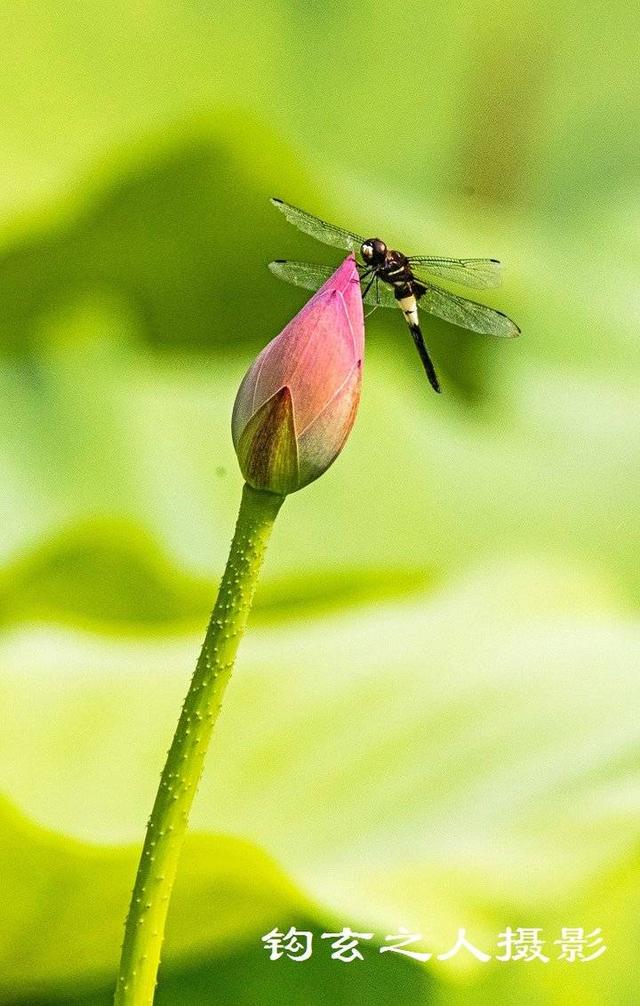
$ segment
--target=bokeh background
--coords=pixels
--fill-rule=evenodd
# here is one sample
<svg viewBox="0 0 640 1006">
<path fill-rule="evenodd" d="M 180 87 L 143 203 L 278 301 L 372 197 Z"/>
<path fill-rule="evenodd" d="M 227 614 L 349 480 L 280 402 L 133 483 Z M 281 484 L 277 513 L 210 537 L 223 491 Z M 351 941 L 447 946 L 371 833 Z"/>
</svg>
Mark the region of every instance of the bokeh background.
<svg viewBox="0 0 640 1006">
<path fill-rule="evenodd" d="M 348 448 L 323 480 L 287 501 L 273 538 L 259 596 L 206 768 L 172 909 L 157 1001 L 163 1004 L 603 1004 L 637 1003 L 640 642 L 638 536 L 640 245 L 638 10 L 632 4 L 502 3 L 301 4 L 286 0 L 172 4 L 92 0 L 51 5 L 15 3 L 0 11 L 0 279 L 1 653 L 0 1002 L 35 1005 L 109 1003 L 137 850 L 222 568 L 241 488 L 228 425 L 236 386 L 255 352 L 279 331 L 305 297 L 271 277 L 264 264 L 277 256 L 336 262 L 340 256 L 295 232 L 267 202 L 275 194 L 352 229 L 378 233 L 408 252 L 501 257 L 507 264 L 505 285 L 486 299 L 518 320 L 524 336 L 505 345 L 430 320 L 425 327 L 445 391 L 431 394 L 399 316 L 369 318 L 363 404 Z M 364 963 L 333 963 L 319 933 L 345 925 L 386 935 L 409 926 L 438 953 L 452 945 L 458 926 L 490 954 L 505 926 L 542 927 L 550 951 L 563 926 L 601 927 L 609 950 L 593 963 L 480 964 L 468 955 L 424 967 L 366 947 Z M 315 931 L 317 950 L 307 963 L 269 962 L 259 936 L 290 925 Z"/>
</svg>

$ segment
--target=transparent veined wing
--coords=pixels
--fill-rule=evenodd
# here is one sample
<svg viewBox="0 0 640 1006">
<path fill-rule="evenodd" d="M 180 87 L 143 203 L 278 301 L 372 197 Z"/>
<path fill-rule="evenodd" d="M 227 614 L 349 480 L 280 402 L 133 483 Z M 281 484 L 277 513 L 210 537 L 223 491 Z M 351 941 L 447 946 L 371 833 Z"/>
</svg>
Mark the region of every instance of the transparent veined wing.
<svg viewBox="0 0 640 1006">
<path fill-rule="evenodd" d="M 431 284 L 419 300 L 420 308 L 444 320 L 478 333 L 510 338 L 520 334 L 519 328 L 502 312 L 459 296 Z M 336 269 L 332 266 L 285 260 L 269 262 L 270 271 L 279 278 L 301 288 L 315 291 L 327 281 Z M 373 281 L 364 298 L 365 303 L 372 306 L 398 307 L 393 288 L 383 281 Z"/>
<path fill-rule="evenodd" d="M 364 238 L 354 233 L 332 225 L 312 215 L 277 198 L 271 198 L 271 203 L 282 212 L 286 219 L 300 230 L 325 244 L 359 254 Z"/>
<path fill-rule="evenodd" d="M 521 331 L 516 324 L 502 312 L 451 293 L 431 284 L 419 300 L 419 304 L 422 309 L 444 320 L 477 333 L 507 338 L 517 337 Z"/>
<path fill-rule="evenodd" d="M 317 290 L 326 282 L 335 271 L 335 267 L 312 263 L 284 260 L 277 260 L 269 263 L 269 270 L 279 278 L 296 286 L 309 290 Z M 363 299 L 365 303 L 375 306 L 396 307 L 397 303 L 394 296 L 393 290 L 389 285 L 379 281 L 377 285 L 374 280 Z M 365 281 L 365 290 L 369 279 Z"/>
<path fill-rule="evenodd" d="M 493 288 L 499 286 L 502 280 L 502 264 L 496 259 L 462 259 L 422 256 L 410 256 L 409 261 L 413 272 L 417 279 L 429 284 L 429 276 L 436 276 L 475 289 Z"/>
<path fill-rule="evenodd" d="M 303 262 L 277 260 L 269 263 L 268 267 L 272 273 L 279 278 L 296 286 L 309 290 L 317 290 L 326 282 L 335 270 L 335 267 Z"/>
</svg>

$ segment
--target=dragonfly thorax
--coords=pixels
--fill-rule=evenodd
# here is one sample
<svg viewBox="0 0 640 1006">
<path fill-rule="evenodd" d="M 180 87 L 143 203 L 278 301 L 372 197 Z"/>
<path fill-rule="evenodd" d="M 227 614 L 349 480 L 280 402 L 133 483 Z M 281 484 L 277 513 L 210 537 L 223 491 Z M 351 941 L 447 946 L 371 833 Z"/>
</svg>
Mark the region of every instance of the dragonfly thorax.
<svg viewBox="0 0 640 1006">
<path fill-rule="evenodd" d="M 361 254 L 364 261 L 369 265 L 375 266 L 383 264 L 386 258 L 387 252 L 387 247 L 384 241 L 378 238 L 369 238 L 361 246 Z"/>
</svg>

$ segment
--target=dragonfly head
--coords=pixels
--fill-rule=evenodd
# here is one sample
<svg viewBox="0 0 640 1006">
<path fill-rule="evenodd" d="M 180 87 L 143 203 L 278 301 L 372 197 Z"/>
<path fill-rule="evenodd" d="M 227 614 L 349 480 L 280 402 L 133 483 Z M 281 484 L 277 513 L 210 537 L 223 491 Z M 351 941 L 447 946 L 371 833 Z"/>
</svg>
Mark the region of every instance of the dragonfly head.
<svg viewBox="0 0 640 1006">
<path fill-rule="evenodd" d="M 387 246 L 381 239 L 375 238 L 371 238 L 362 243 L 361 250 L 361 254 L 364 261 L 367 265 L 375 266 L 383 263 L 385 259 L 387 251 Z"/>
</svg>

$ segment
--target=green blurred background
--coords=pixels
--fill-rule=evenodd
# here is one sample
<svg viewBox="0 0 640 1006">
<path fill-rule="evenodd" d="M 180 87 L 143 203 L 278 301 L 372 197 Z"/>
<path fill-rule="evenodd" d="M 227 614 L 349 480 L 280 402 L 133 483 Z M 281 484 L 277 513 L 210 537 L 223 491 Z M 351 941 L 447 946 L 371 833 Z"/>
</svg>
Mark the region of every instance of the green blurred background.
<svg viewBox="0 0 640 1006">
<path fill-rule="evenodd" d="M 256 351 L 278 332 L 305 297 L 271 277 L 264 264 L 276 256 L 335 262 L 340 258 L 291 229 L 267 202 L 275 194 L 352 229 L 379 233 L 408 252 L 500 257 L 507 265 L 505 285 L 489 299 L 520 322 L 523 338 L 501 345 L 430 319 L 426 327 L 445 392 L 430 393 L 399 316 L 369 319 L 363 399 L 356 427 L 343 456 L 318 484 L 289 499 L 276 527 L 257 604 L 207 764 L 170 918 L 158 999 L 161 1004 L 629 1004 L 638 1002 L 639 705 L 638 556 L 640 176 L 636 7 L 504 2 L 303 5 L 287 0 L 230 3 L 91 0 L 87 3 L 7 4 L 0 13 L 0 158 L 0 386 L 2 689 L 0 1003 L 37 1005 L 109 1003 L 138 846 L 223 563 L 241 489 L 228 424 L 237 384 Z M 601 927 L 609 950 L 593 963 L 480 964 L 468 956 L 424 967 L 366 947 L 364 963 L 333 963 L 319 933 L 345 925 L 384 935 L 413 927 L 437 953 L 453 943 L 458 926 L 490 954 L 505 926 L 542 927 L 550 950 L 562 926 Z M 259 936 L 292 925 L 316 932 L 317 951 L 307 963 L 269 962 Z"/>
</svg>

